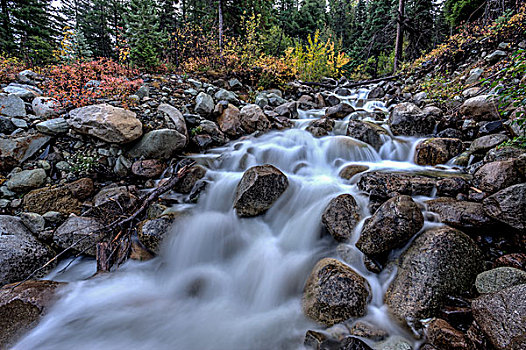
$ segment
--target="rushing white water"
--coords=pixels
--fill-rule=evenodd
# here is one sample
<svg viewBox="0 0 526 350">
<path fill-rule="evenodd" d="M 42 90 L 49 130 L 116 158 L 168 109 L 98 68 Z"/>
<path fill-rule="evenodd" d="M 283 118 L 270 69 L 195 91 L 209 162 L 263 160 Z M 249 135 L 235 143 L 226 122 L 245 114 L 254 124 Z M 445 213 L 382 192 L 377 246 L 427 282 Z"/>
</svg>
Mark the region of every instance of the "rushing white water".
<svg viewBox="0 0 526 350">
<path fill-rule="evenodd" d="M 246 138 L 194 158 L 208 169 L 207 178 L 210 184 L 190 214 L 177 221 L 165 242 L 160 257 L 145 263 L 131 261 L 114 273 L 71 283 L 62 290 L 60 300 L 36 328 L 23 338 L 15 348 L 19 350 L 28 349 L 183 349 L 187 350 L 300 349 L 305 331 L 320 327 L 303 316 L 301 309 L 302 290 L 306 279 L 316 261 L 323 257 L 337 257 L 335 242 L 329 236 L 322 236 L 321 215 L 328 202 L 341 193 L 351 193 L 362 208 L 362 220 L 347 245 L 347 263 L 366 278 L 371 285 L 373 297 L 365 319 L 393 334 L 408 336 L 389 319 L 383 304 L 383 295 L 395 272 L 388 268 L 378 275 L 368 272 L 362 262 L 362 255 L 355 247 L 364 220 L 369 214 L 367 197 L 357 189 L 354 178 L 349 181 L 339 178 L 338 173 L 347 164 L 364 164 L 373 169 L 422 170 L 412 162 L 416 138 L 385 138 L 383 147 L 377 153 L 372 147 L 343 135 L 333 135 L 317 139 L 304 130 L 305 124 L 299 122 L 294 129 Z M 288 176 L 291 185 L 264 216 L 239 219 L 232 208 L 235 189 L 245 170 L 253 165 L 273 164 Z M 93 265 L 82 261 L 66 276 L 55 273 L 50 278 L 68 280 L 86 278 Z M 302 118 L 318 118 L 323 112 L 301 113 Z M 371 108 L 384 108 L 380 102 L 370 103 Z M 362 99 L 367 92 L 360 91 L 356 95 Z"/>
</svg>

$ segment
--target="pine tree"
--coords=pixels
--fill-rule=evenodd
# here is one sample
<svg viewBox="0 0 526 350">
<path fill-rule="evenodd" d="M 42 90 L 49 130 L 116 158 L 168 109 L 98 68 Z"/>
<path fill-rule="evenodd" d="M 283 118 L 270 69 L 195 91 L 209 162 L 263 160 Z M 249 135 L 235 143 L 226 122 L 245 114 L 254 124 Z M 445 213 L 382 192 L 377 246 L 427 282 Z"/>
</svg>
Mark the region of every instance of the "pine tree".
<svg viewBox="0 0 526 350">
<path fill-rule="evenodd" d="M 429 39 L 433 36 L 433 23 L 434 25 L 433 10 L 434 6 L 432 0 L 411 0 L 406 2 L 406 14 L 404 24 L 404 30 L 408 43 L 406 51 L 406 59 L 413 60 L 421 56 L 422 53 L 428 50 L 432 47 L 432 40 Z"/>
<path fill-rule="evenodd" d="M 329 0 L 329 14 L 328 18 L 332 29 L 338 38 L 342 40 L 343 45 L 346 46 L 350 44 L 350 36 L 352 29 L 352 15 L 349 2 L 345 0 Z"/>
<path fill-rule="evenodd" d="M 164 40 L 164 36 L 160 29 L 159 17 L 157 12 L 156 3 L 152 0 L 131 0 L 129 4 L 129 9 L 125 17 L 126 27 L 126 33 L 130 47 L 130 58 L 137 65 L 145 67 L 154 67 L 159 64 L 158 55 L 162 44 Z"/>
<path fill-rule="evenodd" d="M 305 0 L 300 7 L 296 21 L 298 25 L 297 36 L 304 40 L 310 35 L 314 34 L 318 30 L 322 30 L 326 22 L 326 0 Z"/>
</svg>

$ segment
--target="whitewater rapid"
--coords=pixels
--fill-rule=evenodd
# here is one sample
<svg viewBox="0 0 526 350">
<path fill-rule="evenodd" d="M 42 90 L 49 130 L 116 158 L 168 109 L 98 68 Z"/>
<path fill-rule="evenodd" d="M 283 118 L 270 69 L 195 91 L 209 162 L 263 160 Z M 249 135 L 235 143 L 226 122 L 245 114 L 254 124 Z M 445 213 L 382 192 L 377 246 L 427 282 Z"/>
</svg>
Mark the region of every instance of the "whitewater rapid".
<svg viewBox="0 0 526 350">
<path fill-rule="evenodd" d="M 367 195 L 359 191 L 356 184 L 359 174 L 347 181 L 337 176 L 344 166 L 351 164 L 367 165 L 372 170 L 413 171 L 425 169 L 414 164 L 413 159 L 417 138 L 386 136 L 379 151 L 366 144 L 343 135 L 347 121 L 340 121 L 332 135 L 316 138 L 305 130 L 308 122 L 323 115 L 321 111 L 301 112 L 294 129 L 272 132 L 256 137 L 248 137 L 192 157 L 208 170 L 205 180 L 209 183 L 197 204 L 188 209 L 188 204 L 174 206 L 173 210 L 184 209 L 185 214 L 176 220 L 163 244 L 161 254 L 149 262 L 129 261 L 115 272 L 88 279 L 94 271 L 94 261 L 86 260 L 75 262 L 65 274 L 54 272 L 47 278 L 71 282 L 60 291 L 60 299 L 40 323 L 14 347 L 19 350 L 50 349 L 138 349 L 232 350 L 301 349 L 306 330 L 322 328 L 302 315 L 301 300 L 304 284 L 314 264 L 323 257 L 341 258 L 336 251 L 346 250 L 346 262 L 369 281 L 373 297 L 366 316 L 362 318 L 394 335 L 411 336 L 390 320 L 383 302 L 383 295 L 396 271 L 389 267 L 379 274 L 369 273 L 362 261 L 362 254 L 354 246 L 366 217 L 370 215 Z M 232 206 L 236 187 L 244 171 L 253 166 L 271 163 L 287 175 L 290 186 L 267 213 L 256 218 L 237 218 Z M 361 220 L 349 242 L 340 246 L 327 234 L 322 234 L 321 215 L 330 200 L 342 193 L 352 193 L 361 209 Z M 377 101 L 367 101 L 365 107 L 385 112 L 383 104 Z M 435 223 L 426 221 L 426 228 Z"/>
</svg>

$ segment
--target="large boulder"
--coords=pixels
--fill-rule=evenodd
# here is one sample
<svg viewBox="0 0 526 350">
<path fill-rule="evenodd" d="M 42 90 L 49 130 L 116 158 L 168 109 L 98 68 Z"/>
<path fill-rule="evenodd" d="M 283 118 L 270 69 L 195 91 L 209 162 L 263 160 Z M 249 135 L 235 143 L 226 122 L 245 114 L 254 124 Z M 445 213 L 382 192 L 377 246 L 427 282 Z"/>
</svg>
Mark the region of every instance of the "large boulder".
<svg viewBox="0 0 526 350">
<path fill-rule="evenodd" d="M 131 169 L 132 173 L 137 176 L 148 178 L 155 178 L 159 177 L 166 168 L 166 164 L 162 161 L 154 159 L 147 159 L 145 160 L 140 160 L 133 163 Z"/>
<path fill-rule="evenodd" d="M 344 103 L 340 103 L 336 105 L 328 108 L 327 109 L 325 113 L 325 117 L 329 118 L 338 119 L 342 119 L 346 117 L 350 114 L 354 112 L 356 110 L 350 104 Z"/>
<path fill-rule="evenodd" d="M 92 180 L 88 178 L 84 178 L 68 184 L 41 188 L 31 191 L 24 196 L 23 201 L 23 205 L 25 210 L 43 215 L 47 212 L 59 212 L 65 214 L 75 213 L 80 214 L 82 203 L 81 201 L 91 195 L 93 191 L 94 185 Z"/>
<path fill-rule="evenodd" d="M 526 284 L 526 272 L 512 267 L 498 267 L 479 274 L 476 279 L 475 284 L 477 291 L 481 294 L 493 293 L 515 285 Z"/>
<path fill-rule="evenodd" d="M 240 116 L 241 124 L 244 130 L 249 133 L 252 133 L 256 131 L 268 131 L 271 127 L 271 123 L 265 115 L 259 106 L 254 104 L 250 104 L 243 107 L 240 112 Z"/>
<path fill-rule="evenodd" d="M 383 143 L 381 135 L 388 135 L 388 132 L 380 126 L 374 123 L 355 120 L 350 120 L 348 124 L 347 131 L 346 135 L 354 138 L 366 143 L 370 145 L 377 150 L 379 150 Z"/>
<path fill-rule="evenodd" d="M 461 114 L 467 118 L 476 120 L 477 121 L 490 121 L 499 119 L 499 115 L 497 107 L 497 103 L 495 97 L 490 95 L 482 95 L 473 97 L 466 100 L 461 106 L 459 110 Z"/>
<path fill-rule="evenodd" d="M 469 291 L 481 267 L 480 261 L 482 254 L 474 241 L 468 236 L 460 231 L 447 227 L 439 227 L 425 232 L 414 240 L 409 248 L 400 259 L 397 275 L 386 292 L 385 301 L 391 314 L 402 324 L 407 323 L 417 328 L 421 325 L 420 320 L 434 315 L 442 305 L 447 295 L 454 295 Z"/>
<path fill-rule="evenodd" d="M 186 136 L 188 143 L 188 132 L 185 119 L 180 111 L 176 108 L 166 103 L 161 103 L 158 108 L 158 111 L 166 114 L 169 118 L 173 124 L 176 130 L 181 134 Z"/>
<path fill-rule="evenodd" d="M 130 142 L 139 138 L 142 134 L 142 125 L 134 112 L 122 108 L 114 107 L 108 104 L 100 104 L 77 108 L 69 112 L 70 117 L 67 121 L 71 128 L 80 133 L 93 136 L 107 142 L 121 144 Z"/>
<path fill-rule="evenodd" d="M 0 114 L 9 117 L 25 117 L 26 115 L 25 103 L 20 97 L 13 94 L 5 95 L 0 93 Z"/>
<path fill-rule="evenodd" d="M 215 145 L 215 146 L 219 146 L 225 144 L 228 140 L 224 133 L 220 130 L 217 124 L 209 120 L 202 120 L 197 128 L 193 129 L 198 133 L 192 137 L 192 141 L 201 149 L 205 149 Z"/>
<path fill-rule="evenodd" d="M 145 222 L 140 223 L 138 231 L 138 237 L 141 243 L 152 252 L 159 253 L 160 249 L 160 245 L 162 241 L 172 225 L 173 221 L 173 218 L 163 216 L 159 218 L 143 221 Z"/>
<path fill-rule="evenodd" d="M 289 183 L 287 178 L 280 170 L 273 166 L 268 165 L 256 166 L 245 171 L 242 178 L 237 187 L 234 202 L 234 207 L 238 215 L 244 217 L 256 216 L 262 214 L 268 210 L 287 188 Z"/>
<path fill-rule="evenodd" d="M 484 153 L 506 141 L 509 139 L 506 135 L 500 134 L 492 134 L 490 135 L 483 136 L 474 140 L 471 144 L 469 149 L 471 153 Z"/>
<path fill-rule="evenodd" d="M 29 280 L 18 285 L 16 284 L 6 285 L 0 289 L 0 348 L 3 349 L 11 348 L 17 340 L 35 326 L 43 315 L 55 301 L 57 290 L 64 283 L 44 280 Z"/>
<path fill-rule="evenodd" d="M 178 151 L 182 150 L 187 143 L 187 137 L 176 130 L 170 129 L 158 129 L 146 133 L 141 139 L 128 153 L 129 156 L 135 158 L 156 158 L 169 159 Z"/>
<path fill-rule="evenodd" d="M 38 168 L 39 169 L 28 170 L 24 170 L 14 174 L 11 177 L 6 183 L 7 188 L 12 191 L 17 192 L 21 192 L 33 189 L 42 186 L 45 182 L 47 176 L 45 170 Z"/>
<path fill-rule="evenodd" d="M 46 246 L 36 240 L 19 218 L 10 216 L 0 215 L 0 267 L 0 285 L 2 285 L 22 280 L 28 277 L 34 271 L 41 267 L 50 259 L 54 256 L 53 251 Z M 45 271 L 41 271 L 36 277 L 41 277 Z"/>
<path fill-rule="evenodd" d="M 360 219 L 360 209 L 352 195 L 348 194 L 343 194 L 333 199 L 332 199 L 322 214 L 322 222 L 327 230 L 336 241 L 343 242 L 349 239 L 351 236 L 355 227 Z"/>
<path fill-rule="evenodd" d="M 64 118 L 53 118 L 55 119 L 50 119 L 36 124 L 36 129 L 41 132 L 46 134 L 55 135 L 63 133 L 65 133 L 69 130 L 69 126 L 67 122 Z"/>
<path fill-rule="evenodd" d="M 411 197 L 403 195 L 392 198 L 381 205 L 374 215 L 366 220 L 360 237 L 355 246 L 366 254 L 374 256 L 386 253 L 395 248 L 402 246 L 423 227 L 424 221 L 423 215 L 417 204 L 413 201 Z"/>
<path fill-rule="evenodd" d="M 316 119 L 310 122 L 306 129 L 306 131 L 310 132 L 314 137 L 317 137 L 328 136 L 330 132 L 332 132 L 334 128 L 335 123 L 333 119 L 328 118 L 324 117 L 325 118 Z"/>
<path fill-rule="evenodd" d="M 414 104 L 406 102 L 396 105 L 391 111 L 388 123 L 391 131 L 394 135 L 413 136 L 423 136 L 431 133 L 435 130 L 436 118 L 432 115 L 426 114 Z"/>
<path fill-rule="evenodd" d="M 178 183 L 174 188 L 176 192 L 188 194 L 192 192 L 192 190 L 197 182 L 203 178 L 204 178 L 206 174 L 206 170 L 203 166 L 199 165 L 194 165 L 189 170 Z"/>
<path fill-rule="evenodd" d="M 464 149 L 462 140 L 454 138 L 432 138 L 421 141 L 417 146 L 415 152 L 415 163 L 421 165 L 430 165 L 445 164 L 447 161 L 461 153 Z"/>
<path fill-rule="evenodd" d="M 59 101 L 53 98 L 47 97 L 36 97 L 32 102 L 32 107 L 33 111 L 38 117 L 42 117 L 46 118 L 56 116 L 58 115 L 61 109 L 61 105 Z"/>
<path fill-rule="evenodd" d="M 196 102 L 194 110 L 195 112 L 196 113 L 202 116 L 207 117 L 211 114 L 214 109 L 215 104 L 213 98 L 209 95 L 203 92 L 201 92 L 197 95 L 196 99 Z"/>
<path fill-rule="evenodd" d="M 509 186 L 523 182 L 524 178 L 518 168 L 516 160 L 513 159 L 505 161 L 498 161 L 485 164 L 475 172 L 473 179 L 473 185 L 484 192 L 490 193 L 494 193 Z"/>
<path fill-rule="evenodd" d="M 31 102 L 33 98 L 37 97 L 42 95 L 43 93 L 40 89 L 32 85 L 15 83 L 11 83 L 2 89 L 6 93 L 20 98 L 27 101 Z"/>
<path fill-rule="evenodd" d="M 474 300 L 472 304 L 473 317 L 477 323 L 496 349 L 503 350 L 518 350 L 526 348 L 526 308 L 526 284 L 522 284 L 502 290 L 498 292 L 484 295 Z"/>
<path fill-rule="evenodd" d="M 414 174 L 415 173 L 395 172 L 390 173 L 388 172 L 373 171 L 363 174 L 358 184 L 359 189 L 363 191 L 368 192 L 371 196 L 376 198 L 387 199 L 397 194 L 403 194 L 411 196 L 420 195 L 430 196 L 436 185 L 437 179 L 432 177 Z"/>
<path fill-rule="evenodd" d="M 448 197 L 444 197 L 426 201 L 427 210 L 438 214 L 440 218 L 441 222 L 458 229 L 465 230 L 477 230 L 485 228 L 491 228 L 495 221 L 485 213 L 482 203 L 475 202 L 461 201 Z"/>
<path fill-rule="evenodd" d="M 338 260 L 329 258 L 326 258 L 319 261 L 314 267 L 306 283 L 303 295 L 302 306 L 304 313 L 312 319 L 322 324 L 329 326 L 345 321 L 353 317 L 360 317 L 365 315 L 367 305 L 371 298 L 371 292 L 369 284 L 365 279 L 352 269 Z"/>
<path fill-rule="evenodd" d="M 231 138 L 236 138 L 241 136 L 244 132 L 243 128 L 241 127 L 240 110 L 235 106 L 229 103 L 226 108 L 222 111 L 221 115 L 217 119 L 218 124 L 221 131 Z"/>
<path fill-rule="evenodd" d="M 95 218 L 71 215 L 61 226 L 56 229 L 53 235 L 53 240 L 60 248 L 64 249 L 71 248 L 72 253 L 73 252 L 91 256 L 96 256 L 96 245 L 102 238 L 106 232 L 103 225 Z"/>
<path fill-rule="evenodd" d="M 519 230 L 526 230 L 526 183 L 522 183 L 504 189 L 490 196 L 483 201 L 483 208 L 487 215 L 495 219 Z"/>
</svg>

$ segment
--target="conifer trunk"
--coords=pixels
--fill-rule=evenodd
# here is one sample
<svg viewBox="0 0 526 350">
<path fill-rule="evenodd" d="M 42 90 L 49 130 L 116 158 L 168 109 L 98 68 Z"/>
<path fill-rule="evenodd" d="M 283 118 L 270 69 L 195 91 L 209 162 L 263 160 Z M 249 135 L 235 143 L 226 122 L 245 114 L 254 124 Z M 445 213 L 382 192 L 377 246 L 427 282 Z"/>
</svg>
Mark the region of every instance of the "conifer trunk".
<svg viewBox="0 0 526 350">
<path fill-rule="evenodd" d="M 397 32 L 395 48 L 395 56 L 393 66 L 394 73 L 396 73 L 400 61 L 402 57 L 403 41 L 403 28 L 402 24 L 404 19 L 404 0 L 399 0 L 399 5 L 397 23 Z"/>
</svg>

